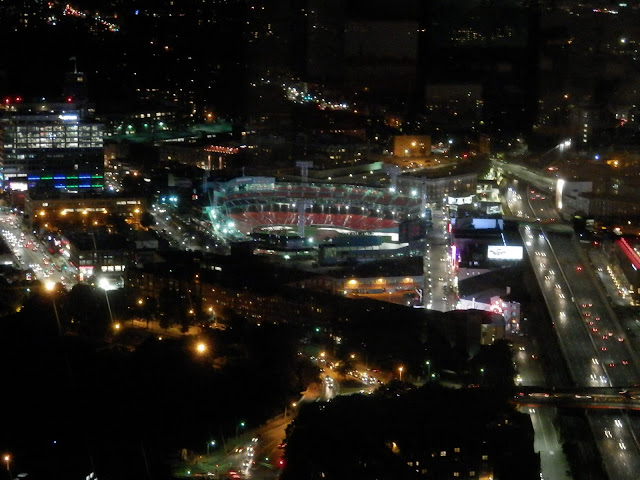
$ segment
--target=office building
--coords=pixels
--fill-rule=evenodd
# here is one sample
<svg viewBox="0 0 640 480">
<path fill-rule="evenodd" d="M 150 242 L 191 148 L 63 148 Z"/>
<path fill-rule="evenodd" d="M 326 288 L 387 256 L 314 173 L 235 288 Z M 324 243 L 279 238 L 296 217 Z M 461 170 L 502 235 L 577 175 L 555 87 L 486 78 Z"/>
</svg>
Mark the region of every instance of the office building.
<svg viewBox="0 0 640 480">
<path fill-rule="evenodd" d="M 0 115 L 0 182 L 5 189 L 20 190 L 35 189 L 35 190 L 76 192 L 89 191 L 102 191 L 103 186 L 104 166 L 103 142 L 104 130 L 103 125 L 93 119 L 92 112 L 84 103 L 75 103 L 74 98 L 70 96 L 63 102 L 23 102 L 21 97 L 5 98 L 3 102 L 3 110 Z"/>
</svg>

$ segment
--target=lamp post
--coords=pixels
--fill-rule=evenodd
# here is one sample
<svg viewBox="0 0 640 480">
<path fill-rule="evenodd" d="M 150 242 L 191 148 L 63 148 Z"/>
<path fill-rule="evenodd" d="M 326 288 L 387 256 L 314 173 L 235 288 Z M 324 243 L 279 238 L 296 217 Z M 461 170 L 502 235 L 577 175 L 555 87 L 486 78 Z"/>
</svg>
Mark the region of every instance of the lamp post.
<svg viewBox="0 0 640 480">
<path fill-rule="evenodd" d="M 404 368 L 401 365 L 398 369 L 399 373 L 399 378 L 401 382 L 402 380 L 402 376 Z"/>
<path fill-rule="evenodd" d="M 10 479 L 14 478 L 12 476 L 10 467 L 11 457 L 8 453 L 3 456 L 3 460 L 5 461 L 9 477 Z"/>
<path fill-rule="evenodd" d="M 99 288 L 103 289 L 104 292 L 109 314 L 109 316 L 111 324 L 115 323 L 114 322 L 112 311 L 108 294 L 108 290 L 111 288 L 110 285 L 109 281 L 105 278 L 104 277 L 99 280 L 98 285 Z"/>
<path fill-rule="evenodd" d="M 288 415 L 288 405 L 285 405 L 284 417 L 286 418 Z M 294 410 L 297 406 L 297 402 L 292 402 L 291 405 L 291 406 Z"/>
<path fill-rule="evenodd" d="M 207 442 L 207 456 L 209 456 L 210 452 L 210 447 L 215 447 L 216 443 L 215 440 L 212 440 Z"/>
<path fill-rule="evenodd" d="M 51 293 L 52 302 L 54 310 L 55 317 L 57 322 L 58 332 L 59 335 L 62 335 L 62 329 L 55 299 L 55 283 L 51 281 L 47 281 L 45 285 L 46 290 Z"/>
<path fill-rule="evenodd" d="M 236 442 L 238 438 L 238 430 L 240 427 L 244 428 L 246 424 L 245 424 L 244 420 L 237 425 L 236 426 Z"/>
<path fill-rule="evenodd" d="M 428 380 L 431 376 L 431 374 L 430 361 L 428 360 L 425 362 L 428 368 L 428 378 L 427 376 Z"/>
<path fill-rule="evenodd" d="M 483 384 L 484 382 L 484 372 L 485 372 L 484 368 L 481 368 L 480 370 L 481 376 L 481 380 Z"/>
</svg>

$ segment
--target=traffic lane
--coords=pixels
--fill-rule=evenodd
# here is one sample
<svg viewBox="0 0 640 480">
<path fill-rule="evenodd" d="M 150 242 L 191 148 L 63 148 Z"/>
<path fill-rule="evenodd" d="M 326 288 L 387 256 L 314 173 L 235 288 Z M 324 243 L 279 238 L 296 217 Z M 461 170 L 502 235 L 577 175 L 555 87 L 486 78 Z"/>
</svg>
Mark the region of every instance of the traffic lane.
<svg viewBox="0 0 640 480">
<path fill-rule="evenodd" d="M 625 342 L 611 342 L 603 339 L 602 335 L 612 333 L 615 338 L 624 338 L 621 332 L 617 331 L 613 321 L 606 314 L 592 315 L 588 309 L 592 309 L 598 313 L 605 310 L 599 290 L 594 285 L 591 277 L 585 270 L 589 265 L 583 265 L 582 259 L 575 251 L 575 244 L 563 236 L 550 234 L 548 238 L 554 249 L 563 252 L 561 264 L 571 288 L 571 294 L 581 315 L 585 326 L 590 332 L 596 353 L 602 364 L 609 368 L 608 374 L 613 385 L 620 386 L 628 385 L 636 377 L 634 368 L 614 369 L 618 365 L 628 368 L 630 360 L 627 347 Z M 597 326 L 594 318 L 600 318 Z M 586 304 L 586 308 L 581 306 Z"/>
<path fill-rule="evenodd" d="M 540 364 L 532 356 L 537 358 L 538 354 L 534 349 L 533 345 L 523 336 L 515 342 L 516 350 L 514 357 L 518 371 L 518 375 L 516 379 L 517 385 L 528 386 L 544 386 L 546 382 Z"/>
<path fill-rule="evenodd" d="M 609 478 L 619 480 L 637 480 L 637 473 L 640 469 L 640 455 L 624 416 L 619 412 L 614 413 L 598 411 L 587 413 L 596 444 L 601 454 L 602 459 Z"/>
<path fill-rule="evenodd" d="M 573 335 L 575 335 L 575 320 L 555 318 L 566 301 L 566 296 L 562 292 L 562 286 L 558 290 L 555 283 L 551 284 L 548 282 L 541 284 L 546 303 L 556 323 L 557 333 L 568 357 L 583 361 L 571 362 L 570 367 L 575 381 L 588 385 L 592 385 L 589 372 L 583 369 L 591 358 L 591 351 L 584 348 L 584 342 L 573 342 Z M 559 268 L 553 255 L 542 257 L 537 257 L 530 252 L 536 252 L 540 253 L 540 247 L 526 246 L 527 250 L 531 257 L 538 258 L 538 262 L 533 261 L 533 267 L 540 281 L 544 274 L 555 269 L 556 273 L 559 272 Z M 564 328 L 568 328 L 571 324 L 571 329 L 563 333 Z M 532 229 L 524 227 L 527 232 Z M 578 328 L 577 333 L 581 333 L 579 329 Z M 561 282 L 563 283 L 561 277 L 559 276 Z M 585 331 L 581 335 L 586 335 Z"/>
<path fill-rule="evenodd" d="M 615 323 L 605 312 L 604 302 L 598 289 L 594 286 L 591 277 L 583 270 L 589 266 L 582 266 L 580 259 L 573 258 L 566 271 L 571 284 L 575 286 L 574 291 L 581 294 L 575 299 L 586 326 L 591 332 L 596 348 L 600 351 L 599 357 L 604 365 L 610 366 L 609 374 L 614 386 L 624 386 L 638 382 L 638 377 L 624 335 L 617 327 Z M 565 241 L 560 243 L 566 245 Z M 617 369 L 615 367 L 625 367 Z"/>
<path fill-rule="evenodd" d="M 540 242 L 535 246 L 526 247 L 530 253 L 532 250 L 537 261 L 532 263 L 541 284 L 546 301 L 552 315 L 557 333 L 568 357 L 575 360 L 569 365 L 575 380 L 579 384 L 591 386 L 601 386 L 600 376 L 593 377 L 590 362 L 593 357 L 593 349 L 587 332 L 580 324 L 581 322 L 568 299 L 572 298 L 565 281 L 560 272 L 561 268 L 556 257 L 552 254 L 549 246 L 544 242 Z M 531 227 L 525 228 L 525 235 L 534 237 Z M 544 256 L 535 255 L 544 253 Z M 548 281 L 545 277 L 549 277 Z"/>
<path fill-rule="evenodd" d="M 545 405 L 529 409 L 535 434 L 534 439 L 534 449 L 540 453 L 542 476 L 544 478 L 558 480 L 569 480 L 571 477 L 567 475 L 568 467 L 568 463 L 565 457 L 554 426 L 554 419 L 556 415 L 555 408 L 551 406 L 543 406 Z"/>
<path fill-rule="evenodd" d="M 27 269 L 31 266 L 38 265 L 37 278 L 44 279 L 51 277 L 52 281 L 62 281 L 71 285 L 76 283 L 76 279 L 72 272 L 68 273 L 62 270 L 62 266 L 67 264 L 66 260 L 62 258 L 58 259 L 55 255 L 50 254 L 40 241 L 32 232 L 26 232 L 21 230 L 17 224 L 20 220 L 14 220 L 5 215 L 0 217 L 0 222 L 6 226 L 2 230 L 3 237 L 9 242 L 12 252 L 15 257 L 20 268 Z M 49 276 L 43 273 L 49 269 Z"/>
</svg>

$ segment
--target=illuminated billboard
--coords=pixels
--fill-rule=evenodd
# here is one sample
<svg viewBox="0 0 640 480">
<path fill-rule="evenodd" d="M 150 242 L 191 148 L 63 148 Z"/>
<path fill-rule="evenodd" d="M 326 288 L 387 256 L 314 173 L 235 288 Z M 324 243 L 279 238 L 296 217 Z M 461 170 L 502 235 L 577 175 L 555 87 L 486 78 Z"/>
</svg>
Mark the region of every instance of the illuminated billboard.
<svg viewBox="0 0 640 480">
<path fill-rule="evenodd" d="M 487 259 L 492 260 L 522 260 L 523 256 L 523 247 L 521 246 L 488 245 L 487 254 Z"/>
</svg>

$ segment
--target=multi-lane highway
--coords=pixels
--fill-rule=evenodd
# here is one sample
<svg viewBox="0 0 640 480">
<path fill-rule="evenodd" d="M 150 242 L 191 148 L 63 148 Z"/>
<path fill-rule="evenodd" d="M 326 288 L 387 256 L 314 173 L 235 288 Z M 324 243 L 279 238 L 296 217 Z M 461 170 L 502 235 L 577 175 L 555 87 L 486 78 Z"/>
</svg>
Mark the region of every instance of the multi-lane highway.
<svg viewBox="0 0 640 480">
<path fill-rule="evenodd" d="M 510 183 L 507 195 L 507 205 L 511 212 L 523 220 L 520 230 L 529 257 L 554 324 L 555 330 L 574 383 L 578 387 L 612 386 L 621 388 L 636 385 L 640 380 L 637 357 L 619 323 L 600 282 L 594 273 L 580 243 L 570 229 L 554 226 L 558 221 L 558 215 L 549 192 L 534 190 L 517 182 Z M 623 413 L 594 412 L 590 410 L 589 419 L 596 443 L 603 457 L 605 467 L 610 479 L 636 479 L 640 466 L 640 449 L 630 417 Z"/>
<path fill-rule="evenodd" d="M 589 261 L 572 231 L 561 232 L 556 228 L 531 223 L 520 227 L 527 251 L 555 326 L 556 331 L 575 384 L 587 387 L 605 385 L 624 387 L 638 383 L 640 377 L 635 356 L 602 288 L 592 270 Z M 534 215 L 542 219 L 558 218 L 551 200 L 528 188 L 517 194 L 520 200 L 511 202 L 519 212 L 529 216 Z"/>
<path fill-rule="evenodd" d="M 640 472 L 640 457 L 638 453 L 638 445 L 627 416 L 616 412 L 600 412 L 594 413 L 590 411 L 587 416 L 606 470 L 611 480 L 624 479 L 637 479 L 638 472 Z"/>
</svg>

